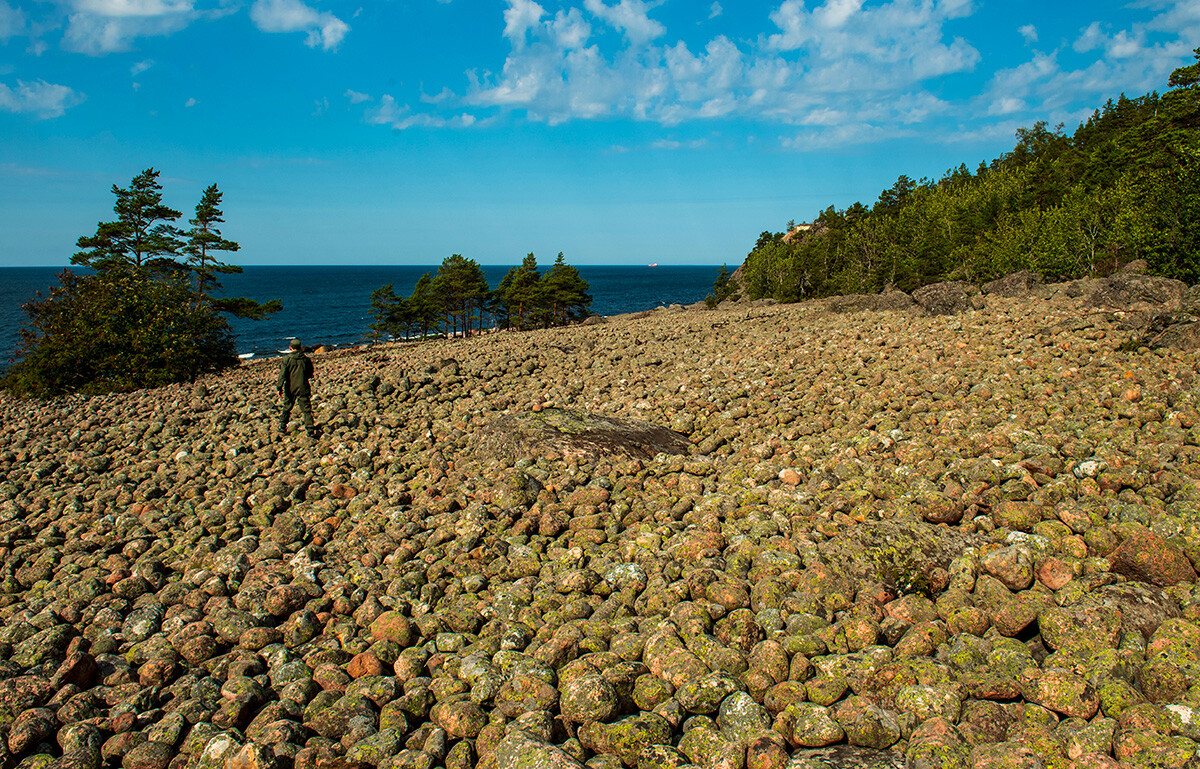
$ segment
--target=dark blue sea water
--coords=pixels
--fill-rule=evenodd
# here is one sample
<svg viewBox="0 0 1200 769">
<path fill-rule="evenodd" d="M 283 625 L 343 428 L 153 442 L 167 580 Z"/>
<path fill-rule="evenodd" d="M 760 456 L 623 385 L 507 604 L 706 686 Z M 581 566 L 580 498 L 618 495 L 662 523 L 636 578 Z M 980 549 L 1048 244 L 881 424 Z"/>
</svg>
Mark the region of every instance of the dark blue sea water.
<svg viewBox="0 0 1200 769">
<path fill-rule="evenodd" d="M 366 341 L 370 322 L 370 293 L 390 282 L 397 294 L 408 295 L 422 274 L 437 271 L 435 266 L 248 266 L 241 275 L 222 276 L 226 295 L 264 300 L 281 299 L 284 309 L 267 320 L 257 322 L 231 319 L 240 352 L 273 355 L 286 347 L 289 337 L 298 336 L 306 345 L 325 344 L 344 347 Z M 579 273 L 590 285 L 593 313 L 611 315 L 642 311 L 673 303 L 688 304 L 700 301 L 710 292 L 720 268 L 712 266 L 578 266 Z M 0 369 L 6 366 L 19 341 L 18 330 L 25 318 L 20 305 L 54 285 L 61 268 L 43 267 L 0 268 Z M 495 288 L 510 266 L 483 266 L 489 285 Z"/>
</svg>

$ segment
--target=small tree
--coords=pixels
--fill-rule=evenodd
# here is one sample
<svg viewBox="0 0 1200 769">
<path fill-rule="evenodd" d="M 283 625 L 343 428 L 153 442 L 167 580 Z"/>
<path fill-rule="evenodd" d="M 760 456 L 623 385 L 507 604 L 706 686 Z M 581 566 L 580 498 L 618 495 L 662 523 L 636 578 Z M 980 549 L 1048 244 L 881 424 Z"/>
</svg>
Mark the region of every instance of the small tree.
<svg viewBox="0 0 1200 769">
<path fill-rule="evenodd" d="M 709 308 L 714 308 L 731 295 L 733 290 L 731 283 L 731 274 L 728 270 L 726 264 L 722 264 L 716 280 L 714 282 L 713 291 L 706 297 L 705 302 Z"/>
<path fill-rule="evenodd" d="M 404 318 L 407 301 L 395 294 L 393 284 L 390 283 L 372 292 L 371 296 L 372 316 L 375 322 L 370 326 L 371 332 L 371 341 L 376 344 L 384 338 L 395 339 L 403 333 L 407 337 L 408 328 Z"/>
<path fill-rule="evenodd" d="M 443 260 L 434 279 L 434 289 L 446 313 L 446 331 L 451 334 L 455 333 L 461 328 L 464 337 L 469 335 L 471 322 L 474 317 L 473 310 L 481 309 L 488 292 L 487 282 L 481 267 L 473 260 L 465 258 L 459 254 L 455 254 Z M 482 325 L 482 311 L 479 316 Z"/>
<path fill-rule="evenodd" d="M 216 225 L 223 222 L 223 212 L 220 208 L 222 194 L 214 183 L 205 189 L 195 209 L 195 217 L 188 221 L 192 225 L 184 251 L 187 255 L 187 260 L 196 276 L 196 294 L 202 298 L 218 284 L 217 274 L 242 273 L 242 268 L 218 261 L 212 252 L 226 251 L 231 252 L 239 250 L 239 244 L 223 238 Z"/>
<path fill-rule="evenodd" d="M 419 329 L 421 337 L 427 337 L 431 329 L 441 316 L 442 310 L 442 304 L 435 290 L 433 277 L 431 273 L 427 272 L 418 279 L 408 300 L 411 326 L 415 332 Z"/>
</svg>

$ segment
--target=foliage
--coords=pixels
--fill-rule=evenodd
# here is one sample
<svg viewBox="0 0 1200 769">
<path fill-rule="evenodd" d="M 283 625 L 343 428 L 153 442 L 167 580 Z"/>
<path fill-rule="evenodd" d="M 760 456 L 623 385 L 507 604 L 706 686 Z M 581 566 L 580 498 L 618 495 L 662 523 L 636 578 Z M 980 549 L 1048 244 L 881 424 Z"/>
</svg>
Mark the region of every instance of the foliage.
<svg viewBox="0 0 1200 769">
<path fill-rule="evenodd" d="M 559 252 L 554 263 L 542 280 L 541 300 L 543 309 L 542 316 L 544 325 L 564 325 L 581 320 L 587 316 L 592 297 L 588 293 L 588 284 L 580 275 L 576 268 L 565 263 L 564 253 Z"/>
<path fill-rule="evenodd" d="M 221 194 L 214 183 L 204 191 L 187 234 L 172 224 L 182 213 L 163 204 L 158 170 L 150 168 L 135 176 L 127 189 L 114 186 L 116 221 L 98 223 L 95 235 L 79 237 L 72 263 L 88 268 L 92 274 L 78 274 L 66 269 L 59 277 L 59 284 L 23 306 L 29 321 L 22 329 L 14 363 L 0 384 L 17 395 L 44 397 L 74 392 L 89 394 L 152 387 L 193 378 L 238 363 L 231 329 L 221 312 L 257 320 L 282 308 L 278 301 L 262 303 L 243 297 L 212 297 L 219 284 L 216 275 L 240 272 L 241 268 L 218 261 L 213 252 L 238 250 L 238 243 L 223 238 L 216 225 L 222 222 Z"/>
<path fill-rule="evenodd" d="M 717 277 L 714 282 L 713 290 L 705 299 L 706 306 L 710 308 L 716 308 L 722 301 L 733 296 L 736 287 L 732 280 L 732 276 L 728 269 L 726 264 L 722 264 Z"/>
<path fill-rule="evenodd" d="M 439 298 L 444 310 L 444 328 L 449 335 L 469 336 L 472 322 L 477 320 L 481 331 L 483 320 L 483 306 L 489 290 L 483 270 L 474 260 L 465 258 L 458 253 L 443 260 L 433 280 L 433 293 Z"/>
<path fill-rule="evenodd" d="M 194 301 L 194 291 L 184 275 L 156 276 L 126 265 L 86 277 L 64 269 L 57 285 L 24 306 L 31 321 L 20 331 L 22 359 L 6 373 L 3 385 L 18 396 L 47 397 L 65 393 L 93 394 L 153 387 L 190 379 L 237 363 L 236 348 L 228 324 L 208 306 Z"/>
<path fill-rule="evenodd" d="M 242 267 L 221 262 L 215 257 L 213 252 L 225 251 L 232 252 L 239 250 L 241 245 L 233 241 L 225 239 L 215 225 L 223 222 L 223 212 L 220 207 L 223 196 L 215 183 L 205 189 L 195 209 L 195 216 L 188 221 L 192 225 L 187 242 L 182 249 L 188 265 L 195 276 L 197 297 L 203 302 L 213 290 L 220 288 L 217 274 L 238 274 L 243 272 Z M 282 309 L 282 304 L 277 300 L 261 303 L 245 297 L 224 297 L 211 299 L 211 304 L 217 311 L 252 320 L 260 320 Z"/>
<path fill-rule="evenodd" d="M 473 329 L 481 331 L 489 321 L 497 328 L 525 329 L 532 327 L 570 324 L 588 316 L 591 300 L 588 283 L 567 263 L 561 251 L 550 269 L 543 276 L 532 253 L 527 255 L 520 266 L 511 268 L 494 290 L 489 287 L 481 267 L 472 260 L 456 254 L 444 259 L 435 276 L 427 273 L 420 278 L 409 297 L 397 296 L 391 283 L 372 292 L 373 339 L 424 337 L 440 322 L 443 333 L 469 335 Z"/>
<path fill-rule="evenodd" d="M 121 188 L 114 184 L 111 189 L 116 198 L 114 209 L 118 219 L 111 222 L 99 222 L 95 235 L 79 237 L 77 244 L 80 249 L 71 259 L 72 264 L 86 266 L 98 271 L 121 267 L 170 269 L 174 264 L 173 259 L 183 245 L 182 232 L 171 223 L 182 215 L 180 211 L 168 207 L 162 202 L 161 186 L 158 182 L 159 172 L 153 168 L 148 168 L 133 178 L 128 188 Z"/>
<path fill-rule="evenodd" d="M 956 278 L 981 283 L 1026 268 L 1058 280 L 1107 273 L 1133 259 L 1146 258 L 1153 272 L 1193 283 L 1200 279 L 1200 47 L 1194 63 L 1171 74 L 1169 93 L 1110 100 L 1070 135 L 1043 122 L 1018 130 L 1014 149 L 971 173 L 964 164 L 946 172 L 940 179 L 915 181 L 903 175 L 869 207 L 857 203 L 842 211 L 831 206 L 818 215 L 806 235 L 762 232 L 744 263 L 742 287 L 751 299 L 770 297 L 783 301 L 828 295 L 913 289 L 932 282 Z"/>
</svg>

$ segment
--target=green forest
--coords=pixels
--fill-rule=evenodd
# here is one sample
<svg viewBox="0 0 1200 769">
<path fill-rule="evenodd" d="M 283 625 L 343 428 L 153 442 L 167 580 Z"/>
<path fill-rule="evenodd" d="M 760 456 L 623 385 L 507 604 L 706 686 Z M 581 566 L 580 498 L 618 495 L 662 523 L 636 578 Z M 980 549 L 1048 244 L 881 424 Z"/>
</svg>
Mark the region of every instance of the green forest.
<svg viewBox="0 0 1200 769">
<path fill-rule="evenodd" d="M 591 302 L 588 284 L 574 267 L 568 265 L 561 251 L 546 273 L 540 271 L 533 253 L 528 254 L 520 266 L 511 268 L 495 289 L 490 288 L 479 264 L 458 254 L 445 258 L 435 273 L 425 273 L 417 282 L 412 293 L 406 297 L 397 295 L 391 283 L 371 293 L 374 341 L 428 336 L 432 333 L 467 336 L 490 326 L 516 330 L 564 325 L 580 320 L 589 314 Z"/>
<path fill-rule="evenodd" d="M 1152 273 L 1193 283 L 1200 279 L 1200 48 L 1195 49 L 1196 63 L 1174 70 L 1165 93 L 1110 100 L 1070 134 L 1042 122 L 1018 131 L 1015 148 L 972 172 L 964 163 L 937 178 L 915 181 L 903 175 L 869 207 L 858 202 L 843 210 L 831 206 L 819 213 L 809 228 L 761 234 L 743 265 L 740 288 L 747 297 L 791 301 L 833 295 L 915 289 L 942 280 L 961 280 L 979 284 L 1026 268 L 1054 281 L 1107 273 L 1134 259 L 1146 259 Z"/>
</svg>

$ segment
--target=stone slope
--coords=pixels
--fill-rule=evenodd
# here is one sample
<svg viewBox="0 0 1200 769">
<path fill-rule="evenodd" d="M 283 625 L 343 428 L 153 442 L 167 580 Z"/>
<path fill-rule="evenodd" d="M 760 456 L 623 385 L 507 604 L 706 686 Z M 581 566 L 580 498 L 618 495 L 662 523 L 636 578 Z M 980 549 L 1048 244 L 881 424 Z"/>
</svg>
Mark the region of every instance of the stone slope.
<svg viewBox="0 0 1200 769">
<path fill-rule="evenodd" d="M 1200 621 L 1195 584 L 1200 428 L 1193 351 L 1118 349 L 1130 334 L 1121 318 L 1057 293 L 1010 298 L 993 293 L 982 308 L 942 317 L 821 303 L 657 314 L 595 326 L 396 346 L 316 360 L 315 404 L 322 437 L 272 439 L 274 367 L 259 363 L 191 386 L 42 404 L 0 400 L 0 758 L 11 766 L 237 767 L 564 767 L 1057 766 L 1185 766 L 1197 750 Z M 662 427 L 689 437 L 686 454 L 582 453 L 543 443 L 529 456 L 487 449 L 489 431 L 558 408 Z"/>
</svg>

